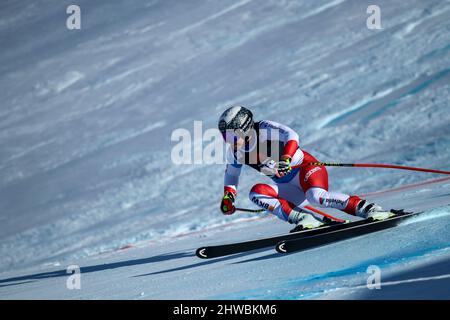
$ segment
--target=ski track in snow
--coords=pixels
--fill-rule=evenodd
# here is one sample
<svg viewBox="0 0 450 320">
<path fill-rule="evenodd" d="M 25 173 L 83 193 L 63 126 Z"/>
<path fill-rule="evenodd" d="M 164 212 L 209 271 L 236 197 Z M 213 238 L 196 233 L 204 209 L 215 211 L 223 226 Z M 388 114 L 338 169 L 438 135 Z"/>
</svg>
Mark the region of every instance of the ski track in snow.
<svg viewBox="0 0 450 320">
<path fill-rule="evenodd" d="M 176 166 L 167 161 L 171 151 L 170 133 L 177 128 L 193 129 L 193 121 L 203 120 L 203 130 L 216 126 L 216 118 L 226 106 L 237 103 L 251 106 L 259 119 L 269 119 L 288 124 L 299 131 L 303 147 L 325 161 L 390 163 L 450 170 L 450 138 L 448 103 L 450 95 L 450 1 L 380 2 L 383 30 L 368 30 L 365 25 L 367 2 L 339 0 L 325 1 L 265 1 L 242 0 L 231 4 L 219 1 L 167 2 L 156 0 L 148 4 L 79 1 L 85 15 L 82 31 L 68 31 L 64 24 L 64 8 L 71 3 L 63 0 L 58 6 L 26 3 L 3 4 L 0 21 L 0 37 L 8 49 L 0 52 L 1 71 L 0 150 L 0 298 L 26 298 L 40 296 L 51 298 L 262 298 L 304 299 L 370 297 L 363 287 L 366 263 L 380 264 L 392 278 L 385 284 L 405 296 L 411 293 L 404 287 L 437 282 L 430 290 L 437 294 L 439 283 L 446 283 L 448 273 L 428 274 L 438 260 L 448 257 L 449 237 L 440 221 L 448 221 L 449 184 L 442 180 L 383 193 L 371 193 L 429 180 L 437 176 L 386 170 L 330 168 L 330 188 L 350 193 L 365 193 L 385 206 L 428 212 L 402 223 L 398 230 L 405 230 L 405 234 L 386 232 L 404 246 L 400 248 L 375 234 L 364 239 L 376 242 L 372 254 L 355 240 L 281 258 L 267 250 L 200 263 L 191 253 L 200 244 L 229 242 L 286 232 L 286 225 L 272 217 L 247 215 L 225 217 L 216 212 L 222 186 L 223 165 Z M 69 292 L 59 285 L 64 273 L 61 267 L 73 263 L 89 267 L 85 277 L 92 283 L 82 292 Z M 244 169 L 239 192 L 239 206 L 252 207 L 246 193 L 261 177 Z M 215 287 L 202 292 L 197 284 L 219 278 Z M 408 268 L 414 270 L 406 280 L 394 278 Z M 119 281 L 116 286 L 102 286 L 110 277 Z M 172 287 L 177 279 L 187 287 L 185 291 Z M 288 269 L 282 276 L 277 271 L 281 260 Z M 31 276 L 58 269 L 54 275 Z M 327 265 L 322 265 L 320 257 L 327 257 Z M 343 250 L 339 260 L 334 250 Z"/>
</svg>

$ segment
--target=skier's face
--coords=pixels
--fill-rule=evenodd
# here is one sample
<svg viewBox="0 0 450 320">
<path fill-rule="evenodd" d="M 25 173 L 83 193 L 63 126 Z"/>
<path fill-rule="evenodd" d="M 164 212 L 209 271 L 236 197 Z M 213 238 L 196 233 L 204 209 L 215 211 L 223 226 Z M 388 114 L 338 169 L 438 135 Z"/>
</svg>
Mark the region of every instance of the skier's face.
<svg viewBox="0 0 450 320">
<path fill-rule="evenodd" d="M 235 150 L 241 149 L 244 146 L 246 137 L 249 138 L 242 132 L 238 130 L 227 130 L 223 135 L 224 138 L 226 143 L 232 145 Z"/>
<path fill-rule="evenodd" d="M 233 146 L 235 150 L 238 150 L 242 148 L 243 146 L 244 148 L 245 140 L 243 138 L 239 137 L 234 144 L 234 146 Z"/>
</svg>

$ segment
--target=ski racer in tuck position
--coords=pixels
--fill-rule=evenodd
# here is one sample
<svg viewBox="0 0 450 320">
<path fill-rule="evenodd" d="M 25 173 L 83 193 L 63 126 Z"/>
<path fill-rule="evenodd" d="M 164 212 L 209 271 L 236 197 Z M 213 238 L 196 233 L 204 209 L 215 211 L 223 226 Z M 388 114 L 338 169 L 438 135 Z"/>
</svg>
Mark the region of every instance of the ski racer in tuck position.
<svg viewBox="0 0 450 320">
<path fill-rule="evenodd" d="M 289 127 L 273 121 L 266 120 L 254 121 L 252 112 L 247 108 L 240 106 L 234 106 L 224 111 L 219 120 L 218 126 L 227 145 L 227 161 L 224 180 L 224 193 L 220 207 L 223 214 L 230 215 L 234 213 L 236 209 L 234 203 L 237 196 L 237 189 L 242 166 L 247 165 L 272 178 L 273 184 L 258 183 L 251 188 L 249 196 L 252 202 L 283 220 L 296 225 L 293 231 L 316 228 L 332 223 L 329 218 L 316 216 L 306 208 L 309 204 L 325 208 L 334 208 L 349 214 L 358 216 L 367 219 L 383 220 L 389 217 L 389 212 L 384 211 L 380 206 L 359 197 L 329 190 L 328 185 L 328 175 L 325 167 L 310 164 L 318 161 L 309 153 L 299 147 L 299 135 Z"/>
</svg>

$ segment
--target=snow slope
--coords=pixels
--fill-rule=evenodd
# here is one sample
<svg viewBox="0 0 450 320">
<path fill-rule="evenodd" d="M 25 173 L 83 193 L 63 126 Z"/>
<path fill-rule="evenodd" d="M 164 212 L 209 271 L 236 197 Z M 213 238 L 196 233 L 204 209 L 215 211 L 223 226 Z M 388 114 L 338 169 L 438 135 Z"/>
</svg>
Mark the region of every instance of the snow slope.
<svg viewBox="0 0 450 320">
<path fill-rule="evenodd" d="M 176 236 L 169 236 L 160 241 L 143 241 L 128 249 L 69 261 L 51 266 L 34 267 L 20 271 L 5 272 L 0 279 L 0 297 L 11 299 L 29 299 L 33 298 L 52 299 L 277 299 L 365 299 L 377 298 L 410 299 L 420 298 L 449 299 L 450 233 L 450 196 L 448 192 L 450 180 L 443 182 L 391 193 L 372 198 L 389 206 L 394 203 L 408 209 L 425 210 L 423 214 L 404 222 L 395 228 L 290 255 L 280 255 L 272 248 L 208 260 L 203 260 L 196 257 L 194 252 L 197 247 L 206 244 L 229 242 L 287 232 L 288 226 L 271 217 L 253 220 Z M 67 274 L 66 269 L 69 264 L 78 264 L 81 268 L 81 290 L 70 290 L 66 288 Z M 367 268 L 374 265 L 381 269 L 382 288 L 370 290 L 366 287 L 368 277 Z"/>
<path fill-rule="evenodd" d="M 281 258 L 270 250 L 201 262 L 191 255 L 199 244 L 228 242 L 287 231 L 288 226 L 270 217 L 263 219 L 249 215 L 225 217 L 218 213 L 223 171 L 222 165 L 175 165 L 170 162 L 171 132 L 178 127 L 193 131 L 193 120 L 203 121 L 204 129 L 215 127 L 217 117 L 227 105 L 238 103 L 251 106 L 258 118 L 279 121 L 299 130 L 303 147 L 324 161 L 391 163 L 450 170 L 450 68 L 450 1 L 378 1 L 382 14 L 382 30 L 366 29 L 366 9 L 371 1 L 166 1 L 77 1 L 82 10 L 82 30 L 68 31 L 65 26 L 67 1 L 1 1 L 0 5 L 0 102 L 0 298 L 333 298 L 422 297 L 420 292 L 407 286 L 432 286 L 423 297 L 450 297 L 447 277 L 396 284 L 401 279 L 440 277 L 448 273 L 449 181 L 373 196 L 384 206 L 427 211 L 426 218 L 385 232 Z M 388 170 L 330 169 L 331 188 L 360 194 L 431 179 L 433 175 Z M 375 292 L 356 288 L 362 284 L 368 263 L 380 265 L 393 284 Z M 65 267 L 73 263 L 83 266 L 83 290 L 71 292 L 65 288 Z M 264 179 L 247 169 L 241 179 L 239 206 L 252 206 L 245 194 L 253 183 Z M 213 280 L 215 285 L 205 290 L 197 284 Z M 133 245 L 133 249 L 117 251 Z"/>
</svg>

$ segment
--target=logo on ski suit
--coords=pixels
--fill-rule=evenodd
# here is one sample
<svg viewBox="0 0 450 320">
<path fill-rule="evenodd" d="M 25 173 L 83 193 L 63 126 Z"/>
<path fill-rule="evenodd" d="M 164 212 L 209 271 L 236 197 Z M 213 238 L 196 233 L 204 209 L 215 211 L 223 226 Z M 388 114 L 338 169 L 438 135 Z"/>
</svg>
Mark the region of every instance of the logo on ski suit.
<svg viewBox="0 0 450 320">
<path fill-rule="evenodd" d="M 344 201 L 337 199 L 328 199 L 320 197 L 319 200 L 320 204 L 323 205 L 325 201 L 328 204 L 332 204 L 332 203 L 343 206 L 345 203 Z"/>
<path fill-rule="evenodd" d="M 316 167 L 308 171 L 305 175 L 304 181 L 307 182 L 311 175 L 320 170 L 322 169 L 320 167 Z"/>
<path fill-rule="evenodd" d="M 265 203 L 260 200 L 256 197 L 254 195 L 251 200 L 257 205 L 267 210 L 269 209 L 269 204 L 267 203 Z"/>
</svg>

